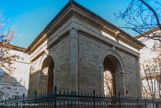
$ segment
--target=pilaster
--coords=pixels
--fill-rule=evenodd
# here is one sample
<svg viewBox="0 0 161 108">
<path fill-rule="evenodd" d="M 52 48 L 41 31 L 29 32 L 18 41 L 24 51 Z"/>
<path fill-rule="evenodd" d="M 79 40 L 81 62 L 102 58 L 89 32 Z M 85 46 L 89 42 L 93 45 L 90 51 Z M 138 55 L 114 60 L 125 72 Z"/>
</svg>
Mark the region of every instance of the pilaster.
<svg viewBox="0 0 161 108">
<path fill-rule="evenodd" d="M 69 47 L 70 53 L 70 87 L 71 85 L 70 90 L 72 92 L 76 92 L 74 91 L 78 92 L 78 30 L 74 28 L 73 27 L 70 31 L 70 49 Z"/>
<path fill-rule="evenodd" d="M 101 94 L 104 94 L 104 66 L 100 65 L 99 64 L 100 77 L 100 90 Z"/>
<path fill-rule="evenodd" d="M 141 97 L 142 96 L 141 87 L 141 81 L 140 77 L 139 64 L 139 57 L 136 57 L 136 75 L 137 83 L 137 87 L 138 97 Z"/>
<path fill-rule="evenodd" d="M 120 92 L 121 96 L 126 96 L 126 73 L 123 71 L 121 71 L 115 74 L 117 82 L 116 80 L 116 93 Z"/>
</svg>

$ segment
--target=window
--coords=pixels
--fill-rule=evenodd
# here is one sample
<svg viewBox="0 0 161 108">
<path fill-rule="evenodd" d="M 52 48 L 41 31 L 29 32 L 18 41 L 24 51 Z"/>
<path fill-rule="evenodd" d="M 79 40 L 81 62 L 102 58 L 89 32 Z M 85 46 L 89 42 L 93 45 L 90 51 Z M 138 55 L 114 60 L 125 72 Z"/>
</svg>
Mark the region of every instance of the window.
<svg viewBox="0 0 161 108">
<path fill-rule="evenodd" d="M 0 69 L 0 83 L 3 83 L 4 73 L 4 71 L 1 67 Z"/>
</svg>

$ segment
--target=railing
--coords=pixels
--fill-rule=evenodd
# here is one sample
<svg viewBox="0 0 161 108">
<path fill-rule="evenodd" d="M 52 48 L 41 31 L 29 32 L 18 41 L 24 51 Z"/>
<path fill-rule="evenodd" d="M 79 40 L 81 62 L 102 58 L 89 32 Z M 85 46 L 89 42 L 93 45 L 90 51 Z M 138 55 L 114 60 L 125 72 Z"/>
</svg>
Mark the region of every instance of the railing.
<svg viewBox="0 0 161 108">
<path fill-rule="evenodd" d="M 37 93 L 35 90 L 35 96 L 33 97 L 25 97 L 23 94 L 23 98 L 16 99 L 10 99 L 3 101 L 0 102 L 0 108 L 160 108 L 159 105 L 161 105 L 161 101 L 161 100 L 142 99 L 129 97 L 121 97 L 119 92 L 118 96 L 105 96 L 97 95 L 95 94 L 95 90 L 93 90 L 93 93 L 83 93 L 85 94 L 75 93 L 61 93 L 62 92 L 57 93 L 57 89 L 55 86 L 54 93 L 52 94 L 37 95 Z"/>
</svg>

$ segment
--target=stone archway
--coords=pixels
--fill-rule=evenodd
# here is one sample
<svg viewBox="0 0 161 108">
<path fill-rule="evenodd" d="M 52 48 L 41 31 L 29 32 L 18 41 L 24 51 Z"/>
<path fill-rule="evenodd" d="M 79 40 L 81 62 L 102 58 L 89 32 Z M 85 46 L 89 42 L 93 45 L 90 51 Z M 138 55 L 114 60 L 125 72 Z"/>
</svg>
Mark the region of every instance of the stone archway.
<svg viewBox="0 0 161 108">
<path fill-rule="evenodd" d="M 41 73 L 40 72 L 39 87 L 39 93 L 52 93 L 53 92 L 54 84 L 54 61 L 50 55 L 48 55 L 44 60 L 42 64 Z"/>
<path fill-rule="evenodd" d="M 112 95 L 117 95 L 119 91 L 121 95 L 124 96 L 126 95 L 126 81 L 125 83 L 126 78 L 126 74 L 124 70 L 124 64 L 122 58 L 118 52 L 116 50 L 112 49 L 108 49 L 103 52 L 101 57 L 99 61 L 100 61 L 100 65 L 99 66 L 101 74 L 101 93 L 104 94 L 104 73 L 105 71 L 109 71 L 112 77 L 112 86 L 113 92 L 112 90 Z"/>
</svg>

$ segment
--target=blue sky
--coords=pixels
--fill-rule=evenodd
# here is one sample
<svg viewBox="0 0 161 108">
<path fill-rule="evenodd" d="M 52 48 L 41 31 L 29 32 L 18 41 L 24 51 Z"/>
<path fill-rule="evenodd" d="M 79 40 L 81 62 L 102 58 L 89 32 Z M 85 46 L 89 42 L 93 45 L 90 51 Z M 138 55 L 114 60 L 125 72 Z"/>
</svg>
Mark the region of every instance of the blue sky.
<svg viewBox="0 0 161 108">
<path fill-rule="evenodd" d="M 0 11 L 4 10 L 4 13 L 5 19 L 9 19 L 9 22 L 7 22 L 5 27 L 16 26 L 17 30 L 16 31 L 16 37 L 13 42 L 14 45 L 16 45 L 27 48 L 38 35 L 56 15 L 65 5 L 69 0 L 0 0 Z M 131 0 L 77 0 L 75 1 L 87 8 L 99 15 L 105 19 L 119 27 L 120 27 L 124 26 L 124 22 L 120 20 L 116 20 L 116 18 L 113 13 L 117 13 L 122 10 L 123 11 L 127 7 Z M 127 31 L 130 35 L 135 35 L 132 31 Z"/>
</svg>

